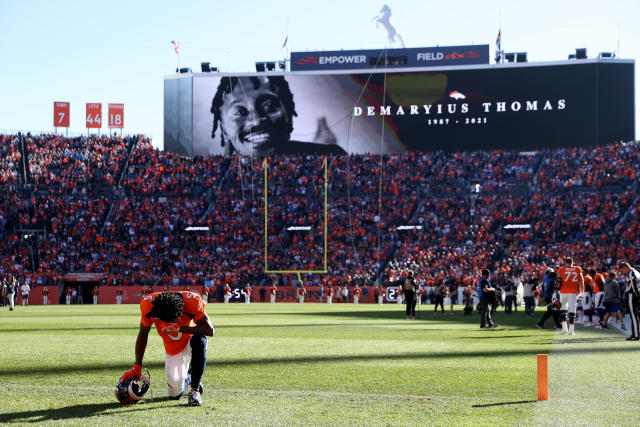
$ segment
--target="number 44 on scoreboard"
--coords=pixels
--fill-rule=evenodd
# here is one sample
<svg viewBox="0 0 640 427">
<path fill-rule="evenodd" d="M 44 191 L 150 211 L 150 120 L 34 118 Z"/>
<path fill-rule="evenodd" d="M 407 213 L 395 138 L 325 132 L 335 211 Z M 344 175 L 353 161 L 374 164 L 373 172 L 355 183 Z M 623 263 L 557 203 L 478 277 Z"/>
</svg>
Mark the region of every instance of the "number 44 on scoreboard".
<svg viewBox="0 0 640 427">
<path fill-rule="evenodd" d="M 102 128 L 102 121 L 101 117 L 102 109 L 102 103 L 86 103 L 86 128 Z"/>
</svg>

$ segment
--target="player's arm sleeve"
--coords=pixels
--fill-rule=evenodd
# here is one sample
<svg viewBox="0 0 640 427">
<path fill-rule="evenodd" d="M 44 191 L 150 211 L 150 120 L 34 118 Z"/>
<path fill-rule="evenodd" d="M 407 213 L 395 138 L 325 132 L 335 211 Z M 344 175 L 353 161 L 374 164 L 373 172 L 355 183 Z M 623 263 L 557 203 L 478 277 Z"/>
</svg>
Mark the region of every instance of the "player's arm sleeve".
<svg viewBox="0 0 640 427">
<path fill-rule="evenodd" d="M 193 320 L 197 325 L 199 320 L 205 317 L 207 317 L 207 315 L 205 311 L 205 305 L 204 301 L 200 298 L 196 298 L 198 299 L 194 299 L 195 305 L 192 312 L 194 315 Z"/>
<path fill-rule="evenodd" d="M 148 328 L 152 326 L 153 322 L 149 314 L 151 310 L 151 302 L 143 299 L 140 304 L 141 315 L 141 319 L 140 324 Z"/>
</svg>

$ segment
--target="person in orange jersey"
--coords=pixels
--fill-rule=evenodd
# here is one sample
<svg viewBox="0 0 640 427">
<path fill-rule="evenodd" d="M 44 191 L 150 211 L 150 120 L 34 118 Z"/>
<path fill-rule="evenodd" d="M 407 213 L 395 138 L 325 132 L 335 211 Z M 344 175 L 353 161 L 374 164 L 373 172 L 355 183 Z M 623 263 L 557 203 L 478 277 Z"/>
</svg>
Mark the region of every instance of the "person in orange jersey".
<svg viewBox="0 0 640 427">
<path fill-rule="evenodd" d="M 560 317 L 562 329 L 562 333 L 567 333 L 573 336 L 575 332 L 574 328 L 576 313 L 577 298 L 584 292 L 584 276 L 581 268 L 573 265 L 573 259 L 568 256 L 565 260 L 565 264 L 557 269 L 557 277 L 560 282 L 560 301 L 561 305 L 560 312 Z"/>
<path fill-rule="evenodd" d="M 205 303 L 199 293 L 184 291 L 178 292 L 155 292 L 144 296 L 140 302 L 141 318 L 139 331 L 135 346 L 135 365 L 122 376 L 121 380 L 141 378 L 142 364 L 151 326 L 155 324 L 158 333 L 163 341 L 165 349 L 165 372 L 168 396 L 173 399 L 180 399 L 188 390 L 188 405 L 193 406 L 200 406 L 202 402 L 202 389 L 201 381 L 206 365 L 207 336 L 214 336 L 214 329 L 205 310 Z"/>
</svg>

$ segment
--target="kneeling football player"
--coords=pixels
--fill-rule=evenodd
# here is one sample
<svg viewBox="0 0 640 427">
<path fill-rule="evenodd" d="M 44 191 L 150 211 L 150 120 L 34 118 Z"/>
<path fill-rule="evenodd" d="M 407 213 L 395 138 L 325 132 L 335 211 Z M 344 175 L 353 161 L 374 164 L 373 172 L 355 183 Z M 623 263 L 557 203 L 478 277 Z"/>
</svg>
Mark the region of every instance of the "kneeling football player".
<svg viewBox="0 0 640 427">
<path fill-rule="evenodd" d="M 156 329 L 163 340 L 165 348 L 165 368 L 168 396 L 173 399 L 180 399 L 184 393 L 188 391 L 188 405 L 193 406 L 200 406 L 202 402 L 202 388 L 201 381 L 206 365 L 207 336 L 214 336 L 214 329 L 205 311 L 205 304 L 199 294 L 187 291 L 173 292 L 152 293 L 144 296 L 140 303 L 141 315 L 141 322 L 135 348 L 135 365 L 123 375 L 121 379 L 140 378 L 143 358 L 146 349 L 148 337 L 152 324 L 156 324 Z"/>
</svg>

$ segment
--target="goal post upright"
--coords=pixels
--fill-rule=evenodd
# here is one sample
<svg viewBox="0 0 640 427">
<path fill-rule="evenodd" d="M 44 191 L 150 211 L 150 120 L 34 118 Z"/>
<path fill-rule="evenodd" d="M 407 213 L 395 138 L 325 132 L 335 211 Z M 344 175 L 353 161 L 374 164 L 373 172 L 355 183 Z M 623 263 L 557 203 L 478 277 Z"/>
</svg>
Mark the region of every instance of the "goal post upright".
<svg viewBox="0 0 640 427">
<path fill-rule="evenodd" d="M 268 267 L 268 161 L 266 157 L 263 162 L 264 176 L 264 274 L 297 274 L 299 279 L 301 274 L 326 274 L 328 271 L 328 258 L 327 254 L 328 246 L 328 174 L 328 164 L 326 155 L 323 160 L 324 174 L 324 252 L 323 257 L 324 269 L 320 270 L 270 270 Z"/>
</svg>

